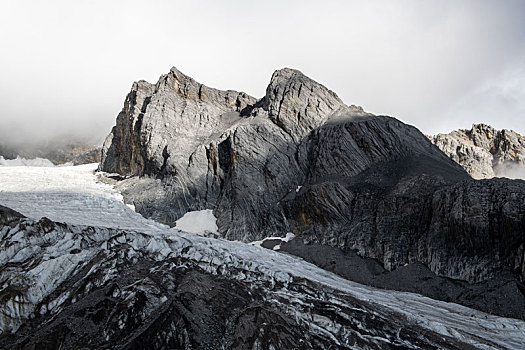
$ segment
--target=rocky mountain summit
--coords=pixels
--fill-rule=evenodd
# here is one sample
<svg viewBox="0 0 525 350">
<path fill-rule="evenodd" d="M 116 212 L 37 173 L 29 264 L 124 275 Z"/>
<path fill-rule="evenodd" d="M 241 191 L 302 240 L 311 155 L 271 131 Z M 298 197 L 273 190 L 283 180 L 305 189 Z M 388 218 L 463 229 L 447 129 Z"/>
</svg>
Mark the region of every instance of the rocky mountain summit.
<svg viewBox="0 0 525 350">
<path fill-rule="evenodd" d="M 93 164 L 73 167 L 0 167 L 0 349 L 293 349 L 475 349 L 523 349 L 525 345 L 525 241 L 525 181 L 504 179 L 475 180 L 415 128 L 390 117 L 369 114 L 359 107 L 345 105 L 335 93 L 292 68 L 274 72 L 263 98 L 256 99 L 242 92 L 216 90 L 202 85 L 174 68 L 154 85 L 141 81 L 134 84 L 116 124 L 105 142 L 98 173 Z M 211 216 L 215 238 L 207 237 L 204 229 L 193 235 L 168 226 L 200 209 Z M 272 236 L 258 246 L 244 243 Z"/>
<path fill-rule="evenodd" d="M 440 134 L 433 136 L 428 136 L 430 140 L 452 159 L 462 166 L 473 178 L 482 179 L 496 177 L 504 177 L 525 179 L 525 137 L 512 130 L 497 130 L 490 126 L 485 124 L 473 124 L 470 130 L 463 129 L 454 131 L 447 134 Z"/>
<path fill-rule="evenodd" d="M 116 124 L 104 145 L 100 170 L 128 177 L 118 185 L 126 200 L 145 216 L 171 225 L 189 210 L 214 209 L 221 237 L 233 240 L 250 241 L 291 232 L 308 244 L 320 244 L 349 251 L 356 250 L 360 256 L 377 259 L 387 271 L 410 263 L 421 263 L 438 275 L 473 282 L 486 281 L 506 270 L 522 282 L 525 275 L 525 261 L 523 228 L 525 223 L 525 182 L 500 179 L 473 181 L 467 172 L 443 153 L 415 128 L 390 117 L 368 114 L 359 107 L 345 105 L 335 93 L 296 70 L 284 69 L 273 73 L 264 97 L 258 100 L 241 92 L 216 90 L 202 85 L 174 68 L 155 84 L 140 82 L 134 84 Z"/>
</svg>

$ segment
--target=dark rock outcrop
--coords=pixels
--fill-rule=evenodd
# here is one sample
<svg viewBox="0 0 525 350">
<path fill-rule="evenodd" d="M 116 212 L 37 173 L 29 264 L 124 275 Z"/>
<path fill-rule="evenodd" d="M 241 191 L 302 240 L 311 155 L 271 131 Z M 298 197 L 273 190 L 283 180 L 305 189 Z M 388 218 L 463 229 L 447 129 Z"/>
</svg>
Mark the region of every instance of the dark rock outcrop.
<svg viewBox="0 0 525 350">
<path fill-rule="evenodd" d="M 292 232 L 308 243 L 318 243 L 348 250 L 356 249 L 362 256 L 377 259 L 388 271 L 409 263 L 421 262 L 438 275 L 476 282 L 487 280 L 504 269 L 522 281 L 525 276 L 524 261 L 525 185 L 523 181 L 499 180 L 475 182 L 459 165 L 452 161 L 415 128 L 390 117 L 372 115 L 355 106 L 345 106 L 334 93 L 295 70 L 283 69 L 274 73 L 264 97 L 258 101 L 242 93 L 207 88 L 173 69 L 155 85 L 143 82 L 135 83 L 115 126 L 104 146 L 100 170 L 125 175 L 138 175 L 119 184 L 126 200 L 145 216 L 170 224 L 189 210 L 214 209 L 221 235 L 228 239 L 250 241 Z"/>
<path fill-rule="evenodd" d="M 497 176 L 501 177 L 518 178 L 525 179 L 525 137 L 524 137 L 512 130 L 497 130 L 490 126 L 485 124 L 473 124 L 471 130 L 464 130 L 464 129 L 453 131 L 447 134 L 440 134 L 433 136 L 428 136 L 430 140 L 452 159 L 462 166 L 473 177 L 477 179 L 490 178 Z"/>
<path fill-rule="evenodd" d="M 24 216 L 20 213 L 7 207 L 0 205 L 0 227 L 7 226 L 13 227 L 17 222 L 18 224 L 19 219 L 24 218 Z"/>
<path fill-rule="evenodd" d="M 379 288 L 417 293 L 433 299 L 456 303 L 496 315 L 521 319 L 525 319 L 525 286 L 516 280 L 512 274 L 499 274 L 493 278 L 483 282 L 471 284 L 460 280 L 438 276 L 427 267 L 419 262 L 408 264 L 391 271 L 385 270 L 382 265 L 373 259 L 361 257 L 355 252 L 318 244 L 304 244 L 301 239 L 295 239 L 289 242 L 280 242 L 280 251 L 298 256 L 324 269 L 335 273 L 347 279 Z"/>
<path fill-rule="evenodd" d="M 492 278 L 501 270 L 514 271 L 522 282 L 525 275 L 523 250 L 524 240 L 524 183 L 520 181 L 510 181 L 501 179 L 478 181 L 463 181 L 439 188 L 432 177 L 421 176 L 410 179 L 408 186 L 405 179 L 390 189 L 367 181 L 347 184 L 330 181 L 307 187 L 303 187 L 295 197 L 285 204 L 288 221 L 295 221 L 298 233 L 307 242 L 324 244 L 336 247 L 355 249 L 363 256 L 378 259 L 386 269 L 391 270 L 408 263 L 422 262 L 438 275 L 475 282 Z M 369 173 L 366 178 L 374 178 L 377 174 Z"/>
</svg>

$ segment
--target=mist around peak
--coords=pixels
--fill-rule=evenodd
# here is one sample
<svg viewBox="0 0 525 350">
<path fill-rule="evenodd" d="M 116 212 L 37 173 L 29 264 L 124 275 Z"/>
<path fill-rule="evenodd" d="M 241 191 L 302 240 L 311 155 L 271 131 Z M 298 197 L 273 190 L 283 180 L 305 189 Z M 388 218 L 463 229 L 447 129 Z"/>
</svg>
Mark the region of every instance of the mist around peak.
<svg viewBox="0 0 525 350">
<path fill-rule="evenodd" d="M 505 162 L 499 164 L 494 167 L 494 172 L 496 177 L 505 177 L 511 179 L 520 179 L 525 180 L 525 164 L 521 163 L 513 162 Z"/>
</svg>

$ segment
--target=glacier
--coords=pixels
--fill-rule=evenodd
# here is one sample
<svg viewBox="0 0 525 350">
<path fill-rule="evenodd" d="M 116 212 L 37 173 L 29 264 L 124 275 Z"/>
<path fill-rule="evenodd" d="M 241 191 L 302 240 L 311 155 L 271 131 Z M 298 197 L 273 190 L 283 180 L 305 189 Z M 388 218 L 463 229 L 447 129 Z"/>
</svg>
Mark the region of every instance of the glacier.
<svg viewBox="0 0 525 350">
<path fill-rule="evenodd" d="M 172 301 L 174 288 L 168 273 L 185 269 L 240 283 L 251 293 L 303 328 L 317 340 L 306 338 L 300 347 L 309 348 L 444 348 L 525 349 L 525 321 L 495 316 L 459 305 L 435 300 L 412 293 L 383 290 L 352 282 L 319 268 L 296 257 L 240 242 L 204 237 L 204 232 L 185 233 L 144 218 L 124 203 L 122 197 L 107 180 L 108 174 L 96 172 L 97 164 L 80 166 L 43 168 L 22 166 L 0 166 L 0 205 L 13 209 L 24 216 L 0 228 L 0 343 L 22 348 L 33 337 L 42 336 L 40 329 L 47 329 L 74 310 L 89 297 L 113 285 L 110 298 L 126 303 L 128 310 L 135 310 L 138 297 L 145 294 L 143 313 L 134 315 L 134 322 L 146 326 L 149 315 L 163 312 Z M 109 320 L 105 325 L 103 344 L 120 344 L 118 339 L 127 339 L 119 330 L 129 324 L 131 315 L 115 312 L 119 317 L 113 329 Z M 122 280 L 124 271 L 139 269 L 126 285 Z M 177 332 L 176 327 L 163 330 L 164 341 Z M 265 337 L 254 337 L 252 346 L 262 346 Z M 154 276 L 162 279 L 162 283 L 156 282 Z M 142 264 L 149 269 L 140 271 Z"/>
</svg>

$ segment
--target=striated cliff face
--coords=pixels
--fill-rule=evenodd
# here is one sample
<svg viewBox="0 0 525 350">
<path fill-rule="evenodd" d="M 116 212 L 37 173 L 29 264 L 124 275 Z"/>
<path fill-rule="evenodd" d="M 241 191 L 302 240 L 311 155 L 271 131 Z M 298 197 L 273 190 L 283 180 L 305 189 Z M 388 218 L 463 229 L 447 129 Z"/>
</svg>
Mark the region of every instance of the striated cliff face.
<svg viewBox="0 0 525 350">
<path fill-rule="evenodd" d="M 143 175 L 184 173 L 189 162 L 188 158 L 208 139 L 218 138 L 217 131 L 227 129 L 240 118 L 240 112 L 249 104 L 255 103 L 255 99 L 245 94 L 232 91 L 221 91 L 207 87 L 196 82 L 173 67 L 168 74 L 160 78 L 156 85 L 141 81 L 134 83 L 131 91 L 127 96 L 123 110 L 117 117 L 117 123 L 104 144 L 101 167 L 106 170 L 123 174 Z"/>
<path fill-rule="evenodd" d="M 289 217 L 295 220 L 297 230 L 306 243 L 319 243 L 336 247 L 356 249 L 361 256 L 377 258 L 388 271 L 405 264 L 421 262 L 438 275 L 474 282 L 487 280 L 497 275 L 499 271 L 509 269 L 517 273 L 521 281 L 525 275 L 525 263 L 523 247 L 524 207 L 524 183 L 507 183 L 503 181 L 463 182 L 430 191 L 421 187 L 436 186 L 431 177 L 413 177 L 411 187 L 402 189 L 406 184 L 400 184 L 385 194 L 384 188 L 355 186 L 346 187 L 340 183 L 328 182 L 310 187 L 289 203 Z"/>
<path fill-rule="evenodd" d="M 415 128 L 390 117 L 372 115 L 355 106 L 347 106 L 331 91 L 295 70 L 284 69 L 274 73 L 263 98 L 257 100 L 242 93 L 207 88 L 173 68 L 154 85 L 143 82 L 135 83 L 115 126 L 105 143 L 100 169 L 125 176 L 138 175 L 120 182 L 119 186 L 126 200 L 145 216 L 171 225 L 188 210 L 214 209 L 221 237 L 234 240 L 250 241 L 292 232 L 306 242 L 359 251 L 360 255 L 377 259 L 390 270 L 408 263 L 421 262 L 440 275 L 468 280 L 472 282 L 485 280 L 506 269 L 522 281 L 524 277 L 525 182 L 521 181 L 499 180 L 476 182 L 462 168 L 443 153 Z"/>
<path fill-rule="evenodd" d="M 511 130 L 497 130 L 488 125 L 482 124 L 474 124 L 470 130 L 461 130 L 453 131 L 448 134 L 440 134 L 433 136 L 428 136 L 430 140 L 452 159 L 462 166 L 473 178 L 480 179 L 496 177 L 504 177 L 525 179 L 525 137 Z"/>
</svg>

